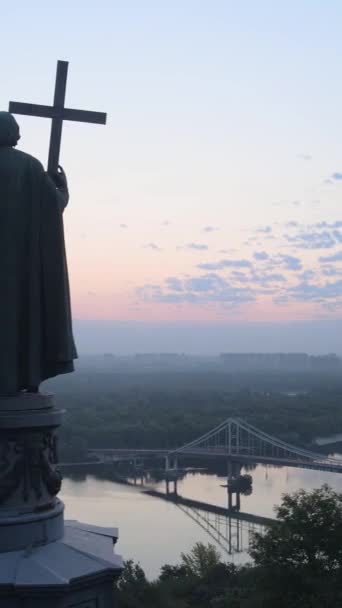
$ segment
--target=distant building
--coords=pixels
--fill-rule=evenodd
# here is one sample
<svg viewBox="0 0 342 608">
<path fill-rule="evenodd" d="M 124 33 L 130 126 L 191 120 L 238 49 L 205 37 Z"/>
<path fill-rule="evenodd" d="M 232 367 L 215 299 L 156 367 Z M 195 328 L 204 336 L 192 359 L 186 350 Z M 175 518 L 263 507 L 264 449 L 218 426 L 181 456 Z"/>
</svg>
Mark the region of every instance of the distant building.
<svg viewBox="0 0 342 608">
<path fill-rule="evenodd" d="M 335 371 L 342 370 L 342 362 L 340 358 L 335 354 L 327 354 L 329 355 L 315 356 L 310 357 L 310 366 L 313 371 Z"/>
<path fill-rule="evenodd" d="M 172 362 L 186 359 L 186 355 L 177 353 L 137 353 L 135 356 L 136 359 L 140 361 L 152 362 L 161 361 L 170 361 Z"/>
<path fill-rule="evenodd" d="M 137 353 L 135 356 L 135 361 L 138 365 L 144 369 L 177 369 L 183 367 L 185 362 L 187 362 L 187 358 L 185 354 L 173 353 Z"/>
<path fill-rule="evenodd" d="M 310 356 L 305 353 L 221 353 L 220 360 L 226 369 L 232 371 L 314 371 L 318 370 L 323 371 L 333 371 L 341 369 L 341 359 L 334 354 L 319 356 Z"/>
</svg>

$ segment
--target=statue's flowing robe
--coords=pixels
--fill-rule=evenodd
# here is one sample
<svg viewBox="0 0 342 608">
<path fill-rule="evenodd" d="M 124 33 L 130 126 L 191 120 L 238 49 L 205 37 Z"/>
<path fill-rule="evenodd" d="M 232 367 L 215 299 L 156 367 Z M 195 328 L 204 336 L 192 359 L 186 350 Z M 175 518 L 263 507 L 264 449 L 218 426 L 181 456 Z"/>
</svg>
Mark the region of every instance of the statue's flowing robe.
<svg viewBox="0 0 342 608">
<path fill-rule="evenodd" d="M 39 385 L 43 380 L 56 375 L 73 371 L 73 359 L 77 356 L 73 339 L 69 287 L 63 228 L 63 209 L 67 201 L 36 159 L 11 147 L 0 146 L 0 395 L 12 394 L 22 389 Z"/>
</svg>

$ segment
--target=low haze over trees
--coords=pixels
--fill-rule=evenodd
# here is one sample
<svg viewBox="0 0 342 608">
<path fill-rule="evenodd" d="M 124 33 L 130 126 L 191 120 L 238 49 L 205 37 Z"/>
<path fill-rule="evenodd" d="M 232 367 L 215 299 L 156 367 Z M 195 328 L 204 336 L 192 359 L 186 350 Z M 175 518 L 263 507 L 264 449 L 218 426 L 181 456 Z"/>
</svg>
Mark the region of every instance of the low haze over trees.
<svg viewBox="0 0 342 608">
<path fill-rule="evenodd" d="M 210 372 L 116 373 L 106 370 L 88 370 L 51 382 L 46 386 L 56 392 L 57 402 L 67 411 L 61 435 L 61 458 L 68 461 L 86 458 L 88 448 L 132 447 L 137 448 L 170 448 L 182 445 L 206 432 L 230 416 L 242 418 L 261 429 L 288 442 L 303 446 L 309 446 L 317 436 L 334 434 L 342 431 L 342 380 L 339 374 L 226 374 Z"/>
</svg>

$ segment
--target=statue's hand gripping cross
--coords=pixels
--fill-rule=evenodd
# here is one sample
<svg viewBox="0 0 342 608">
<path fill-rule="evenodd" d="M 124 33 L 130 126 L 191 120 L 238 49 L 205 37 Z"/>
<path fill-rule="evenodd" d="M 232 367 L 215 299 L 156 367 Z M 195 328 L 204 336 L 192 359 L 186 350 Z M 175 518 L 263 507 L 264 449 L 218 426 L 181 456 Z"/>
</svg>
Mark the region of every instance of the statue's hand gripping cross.
<svg viewBox="0 0 342 608">
<path fill-rule="evenodd" d="M 62 61 L 58 61 L 55 87 L 54 106 L 49 106 L 16 102 L 10 102 L 9 107 L 9 111 L 14 114 L 42 117 L 52 119 L 48 166 L 49 173 L 53 174 L 57 173 L 59 161 L 61 142 L 63 120 L 100 124 L 106 124 L 106 114 L 98 112 L 86 111 L 64 108 L 68 68 L 68 62 Z"/>
</svg>

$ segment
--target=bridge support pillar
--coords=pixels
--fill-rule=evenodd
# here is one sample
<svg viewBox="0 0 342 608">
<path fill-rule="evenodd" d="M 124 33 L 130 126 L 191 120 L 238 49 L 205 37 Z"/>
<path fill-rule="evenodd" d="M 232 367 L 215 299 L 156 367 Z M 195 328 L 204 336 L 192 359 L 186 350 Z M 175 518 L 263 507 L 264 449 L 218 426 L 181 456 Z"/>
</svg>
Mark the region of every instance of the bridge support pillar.
<svg viewBox="0 0 342 608">
<path fill-rule="evenodd" d="M 144 460 L 142 457 L 134 456 L 133 461 L 133 466 L 134 470 L 139 470 L 141 471 L 144 467 Z"/>
<path fill-rule="evenodd" d="M 176 455 L 172 459 L 168 453 L 165 457 L 165 470 L 167 471 L 171 470 L 175 471 L 178 470 L 178 456 Z"/>
<path fill-rule="evenodd" d="M 228 489 L 228 510 L 231 511 L 240 511 L 241 505 L 240 492 L 235 492 Z M 235 499 L 235 503 L 234 505 L 233 499 L 234 493 L 236 497 Z"/>
<path fill-rule="evenodd" d="M 236 479 L 240 476 L 241 472 L 242 465 L 239 462 L 233 461 L 230 459 L 228 459 L 227 464 L 227 481 L 231 480 Z"/>
<path fill-rule="evenodd" d="M 168 478 L 166 478 L 166 495 L 168 495 L 172 494 L 176 496 L 178 493 L 178 479 L 176 478 L 172 480 L 171 480 Z M 173 484 L 173 492 L 171 491 L 170 490 L 170 484 Z"/>
<path fill-rule="evenodd" d="M 228 503 L 228 510 L 233 511 L 239 511 L 241 506 L 239 486 L 238 485 L 242 467 L 240 463 L 228 459 L 227 464 L 227 481 Z M 233 498 L 235 494 L 235 505 Z"/>
</svg>

